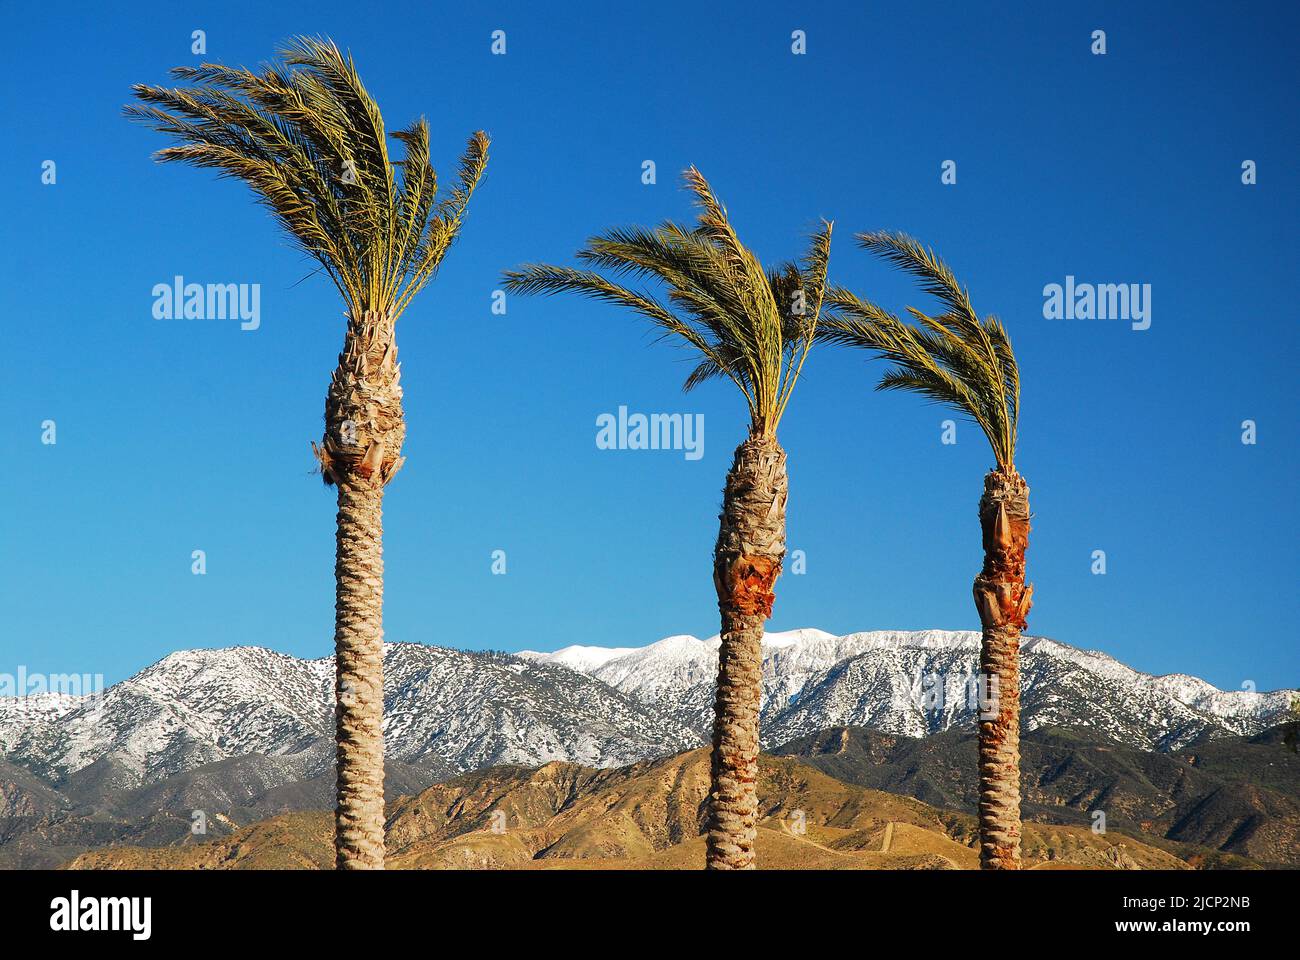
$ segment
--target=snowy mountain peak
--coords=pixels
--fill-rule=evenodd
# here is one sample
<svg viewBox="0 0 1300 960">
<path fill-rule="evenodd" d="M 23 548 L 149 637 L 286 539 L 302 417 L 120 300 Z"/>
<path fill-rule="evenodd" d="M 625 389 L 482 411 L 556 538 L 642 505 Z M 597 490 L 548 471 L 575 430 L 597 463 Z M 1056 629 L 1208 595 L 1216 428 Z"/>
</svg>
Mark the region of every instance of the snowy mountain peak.
<svg viewBox="0 0 1300 960">
<path fill-rule="evenodd" d="M 869 631 L 837 636 L 813 627 L 764 635 L 764 682 L 762 716 L 765 744 L 771 746 L 837 725 L 863 725 L 917 737 L 971 721 L 974 707 L 961 696 L 977 670 L 981 635 L 973 631 Z M 1100 651 L 1082 650 L 1043 636 L 1022 639 L 1023 710 L 1026 729 L 1049 724 L 1092 726 L 1125 743 L 1149 749 L 1174 749 L 1208 732 L 1253 733 L 1287 716 L 1290 692 L 1221 691 L 1203 680 L 1183 675 L 1156 677 L 1138 672 Z M 639 700 L 672 709 L 680 723 L 703 733 L 711 722 L 719 637 L 673 636 L 640 648 L 619 648 L 606 658 L 587 647 L 586 666 L 573 667 Z M 557 655 L 529 654 L 540 661 Z"/>
<path fill-rule="evenodd" d="M 587 673 L 601 666 L 611 659 L 633 652 L 634 648 L 625 648 L 571 645 L 549 653 L 542 653 L 526 650 L 518 652 L 519 657 L 537 663 L 550 663 Z"/>
<path fill-rule="evenodd" d="M 765 646 L 778 647 L 783 647 L 816 640 L 834 640 L 834 635 L 815 628 L 804 628 L 789 631 L 765 633 L 763 641 Z"/>
</svg>

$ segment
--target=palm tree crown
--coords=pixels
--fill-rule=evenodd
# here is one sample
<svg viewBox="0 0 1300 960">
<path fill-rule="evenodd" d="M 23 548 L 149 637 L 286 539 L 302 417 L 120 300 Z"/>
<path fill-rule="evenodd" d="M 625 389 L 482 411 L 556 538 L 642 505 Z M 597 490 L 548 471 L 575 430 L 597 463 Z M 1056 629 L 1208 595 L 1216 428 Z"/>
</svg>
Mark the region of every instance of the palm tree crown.
<svg viewBox="0 0 1300 960">
<path fill-rule="evenodd" d="M 265 66 L 260 73 L 216 64 L 174 68 L 172 76 L 197 85 L 179 90 L 137 83 L 132 90 L 141 103 L 126 106 L 124 113 L 181 142 L 157 152 L 156 159 L 214 168 L 249 185 L 304 252 L 314 258 L 335 282 L 354 318 L 372 310 L 395 318 L 434 275 L 459 230 L 469 199 L 485 168 L 489 140 L 481 131 L 472 135 L 461 161 L 457 186 L 439 200 L 436 174 L 430 162 L 428 123 L 422 118 L 392 136 L 404 145 L 404 160 L 390 160 L 384 123 L 378 106 L 363 85 L 350 55 L 344 55 L 332 41 L 298 36 L 281 51 L 283 66 Z"/>
<path fill-rule="evenodd" d="M 902 233 L 879 232 L 858 234 L 859 245 L 918 278 L 923 289 L 937 297 L 945 309 L 939 316 L 930 316 L 911 306 L 906 309 L 919 326 L 911 325 L 873 303 L 864 301 L 845 289 L 836 288 L 826 293 L 830 315 L 819 329 L 818 338 L 872 350 L 897 365 L 883 374 L 877 388 L 910 390 L 958 410 L 977 422 L 991 443 L 1000 471 L 1014 472 L 1020 383 L 1017 365 L 1006 330 L 996 317 L 978 318 L 966 292 L 937 253 Z"/>
<path fill-rule="evenodd" d="M 655 228 L 616 228 L 590 239 L 577 256 L 590 270 L 533 263 L 505 274 L 507 290 L 523 293 L 575 292 L 632 309 L 660 328 L 666 337 L 675 337 L 700 354 L 700 361 L 685 380 L 686 391 L 714 377 L 728 376 L 745 395 L 754 436 L 773 437 L 814 339 L 824 299 L 832 224 L 824 221 L 804 259 L 765 270 L 753 252 L 741 243 L 724 209 L 699 171 L 691 166 L 684 177 L 700 211 L 694 229 L 668 221 Z M 649 293 L 634 291 L 617 281 L 623 277 L 660 281 L 667 289 L 667 304 Z"/>
</svg>

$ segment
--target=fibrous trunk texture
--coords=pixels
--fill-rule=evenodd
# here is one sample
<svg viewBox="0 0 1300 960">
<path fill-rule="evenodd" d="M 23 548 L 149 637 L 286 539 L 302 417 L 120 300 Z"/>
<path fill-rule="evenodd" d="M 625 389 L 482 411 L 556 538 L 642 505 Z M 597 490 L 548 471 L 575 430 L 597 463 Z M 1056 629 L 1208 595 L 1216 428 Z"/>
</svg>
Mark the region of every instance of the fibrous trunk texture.
<svg viewBox="0 0 1300 960">
<path fill-rule="evenodd" d="M 384 862 L 383 628 L 382 489 L 343 480 L 338 483 L 336 578 L 336 739 L 337 782 L 335 828 L 336 867 L 340 869 L 382 869 Z"/>
<path fill-rule="evenodd" d="M 1031 604 L 1033 588 L 1025 584 L 1025 560 L 1029 530 L 1028 486 L 1018 472 L 994 470 L 987 474 L 979 509 L 985 558 L 982 571 L 974 583 L 974 600 L 982 622 L 981 675 L 986 691 L 978 723 L 979 769 L 979 838 L 982 869 L 1019 869 L 1021 832 L 1019 766 L 1019 721 L 1020 703 L 1019 642 Z"/>
<path fill-rule="evenodd" d="M 755 864 L 759 727 L 764 622 L 771 616 L 775 582 L 780 574 L 785 550 L 785 515 L 788 487 L 785 453 L 773 437 L 750 437 L 738 447 L 725 485 L 719 533 L 714 556 L 714 578 L 721 616 L 721 642 L 715 710 L 707 833 L 707 869 L 753 869 Z"/>
<path fill-rule="evenodd" d="M 400 467 L 404 425 L 393 321 L 386 314 L 370 312 L 349 320 L 343 349 L 327 395 L 324 439 L 315 449 L 325 482 L 337 486 L 338 502 L 336 541 L 336 692 L 337 780 L 335 828 L 336 866 L 340 869 L 380 869 L 384 867 L 383 600 L 382 506 L 384 487 Z"/>
</svg>

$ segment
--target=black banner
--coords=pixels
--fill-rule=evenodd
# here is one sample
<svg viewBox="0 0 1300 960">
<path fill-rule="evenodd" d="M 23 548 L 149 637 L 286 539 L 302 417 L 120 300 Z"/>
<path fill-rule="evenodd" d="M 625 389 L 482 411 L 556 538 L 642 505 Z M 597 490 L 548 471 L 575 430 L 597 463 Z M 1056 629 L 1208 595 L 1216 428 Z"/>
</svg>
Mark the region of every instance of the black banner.
<svg viewBox="0 0 1300 960">
<path fill-rule="evenodd" d="M 259 945 L 328 946 L 358 930 L 379 938 L 460 931 L 494 946 L 529 942 L 563 928 L 589 936 L 647 937 L 671 928 L 681 934 L 716 923 L 752 923 L 752 931 L 738 935 L 761 942 L 786 928 L 825 935 L 837 927 L 859 936 L 889 931 L 903 937 L 981 936 L 980 923 L 996 924 L 1001 936 L 1051 935 L 1055 941 L 1088 944 L 1112 940 L 1181 946 L 1195 939 L 1227 948 L 1261 935 L 1277 938 L 1294 927 L 1294 874 L 1287 872 L 1028 871 L 1003 874 L 971 872 L 757 872 L 739 874 L 556 870 L 546 871 L 332 873 L 236 871 L 152 872 L 0 872 L 7 942 L 126 946 L 199 944 L 206 937 L 256 936 Z"/>
</svg>

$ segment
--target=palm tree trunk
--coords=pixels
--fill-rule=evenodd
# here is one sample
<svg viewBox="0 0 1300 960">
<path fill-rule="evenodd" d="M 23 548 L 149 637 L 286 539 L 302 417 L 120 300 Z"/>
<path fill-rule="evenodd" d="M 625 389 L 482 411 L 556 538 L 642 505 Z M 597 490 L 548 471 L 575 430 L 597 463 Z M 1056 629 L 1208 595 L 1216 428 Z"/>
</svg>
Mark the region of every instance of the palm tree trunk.
<svg viewBox="0 0 1300 960">
<path fill-rule="evenodd" d="M 384 865 L 383 596 L 382 509 L 384 487 L 404 462 L 400 454 L 405 430 L 393 319 L 383 313 L 367 312 L 358 319 L 349 318 L 344 347 L 327 395 L 324 440 L 314 448 L 326 483 L 337 485 L 335 655 L 337 799 L 335 818 L 336 865 L 338 869 L 382 869 Z"/>
<path fill-rule="evenodd" d="M 974 597 L 983 628 L 980 663 L 981 678 L 987 685 L 978 723 L 979 771 L 979 828 L 980 860 L 982 869 L 1019 869 L 1021 829 L 1019 769 L 1019 722 L 1020 702 L 1019 643 L 1034 588 L 1025 585 L 1025 559 L 1029 529 L 1028 488 L 1023 478 L 1012 469 L 991 471 L 985 478 L 985 488 L 979 507 L 985 557 L 982 571 L 974 583 Z"/>
<path fill-rule="evenodd" d="M 337 782 L 335 829 L 336 865 L 338 869 L 383 869 L 384 861 L 383 627 L 382 486 L 345 480 L 339 481 L 336 544 L 336 748 Z"/>
<path fill-rule="evenodd" d="M 775 582 L 780 574 L 785 550 L 785 510 L 788 488 L 785 453 L 773 437 L 751 436 L 738 447 L 725 485 L 719 533 L 714 556 L 714 578 L 721 616 L 721 638 L 711 766 L 711 788 L 708 800 L 707 869 L 753 869 L 755 864 L 759 730 L 764 622 L 771 616 Z"/>
</svg>

